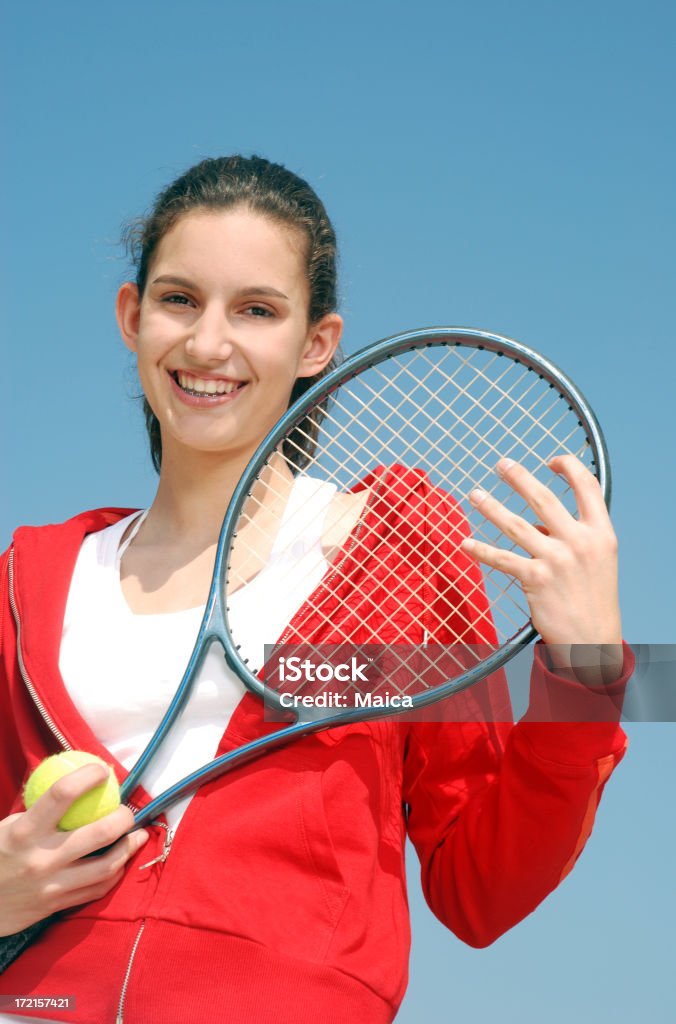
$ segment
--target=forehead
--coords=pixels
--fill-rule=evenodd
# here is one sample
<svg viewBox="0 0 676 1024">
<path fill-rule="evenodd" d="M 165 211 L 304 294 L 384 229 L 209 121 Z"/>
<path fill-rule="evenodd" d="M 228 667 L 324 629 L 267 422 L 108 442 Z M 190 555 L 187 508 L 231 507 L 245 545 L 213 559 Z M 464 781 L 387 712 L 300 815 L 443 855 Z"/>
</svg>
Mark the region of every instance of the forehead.
<svg viewBox="0 0 676 1024">
<path fill-rule="evenodd" d="M 264 277 L 267 284 L 283 281 L 287 286 L 305 284 L 305 245 L 301 231 L 243 207 L 228 210 L 197 210 L 182 216 L 162 238 L 153 261 L 153 273 L 170 268 L 176 272 L 199 274 L 209 280 L 222 280 L 224 276 L 238 280 L 243 277 L 250 279 L 252 273 Z"/>
</svg>

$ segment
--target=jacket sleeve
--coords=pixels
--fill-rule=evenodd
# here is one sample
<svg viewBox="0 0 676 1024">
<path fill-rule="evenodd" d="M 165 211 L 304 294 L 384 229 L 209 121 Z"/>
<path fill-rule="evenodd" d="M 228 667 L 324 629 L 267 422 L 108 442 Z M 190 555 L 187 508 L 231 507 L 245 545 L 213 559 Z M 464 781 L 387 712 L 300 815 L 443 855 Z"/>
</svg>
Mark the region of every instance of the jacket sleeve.
<svg viewBox="0 0 676 1024">
<path fill-rule="evenodd" d="M 410 726 L 404 763 L 404 793 L 409 834 L 420 858 L 423 890 L 433 913 L 464 942 L 476 947 L 487 946 L 530 913 L 570 871 L 590 834 L 605 782 L 625 752 L 626 740 L 619 723 L 622 691 L 634 667 L 631 651 L 626 647 L 622 676 L 611 688 L 617 697 L 615 720 L 608 721 L 606 687 L 602 697 L 582 686 L 566 682 L 548 670 L 542 645 L 535 646 L 529 710 L 520 722 L 513 726 L 506 715 L 485 715 L 481 720 L 431 721 Z M 437 588 L 443 606 L 449 603 L 451 592 L 462 620 L 477 614 L 481 625 L 473 642 L 471 630 L 465 643 L 490 642 L 481 574 L 462 573 L 464 595 L 458 589 L 457 547 L 445 570 L 440 556 Z M 483 708 L 505 708 L 507 699 L 505 678 L 501 671 L 480 684 L 491 698 Z M 541 707 L 564 704 L 580 721 L 542 721 Z M 595 722 L 595 704 L 602 699 L 605 720 Z M 438 627 L 437 640 L 448 643 L 454 636 Z M 451 555 L 452 545 L 438 544 L 440 555 Z"/>
</svg>

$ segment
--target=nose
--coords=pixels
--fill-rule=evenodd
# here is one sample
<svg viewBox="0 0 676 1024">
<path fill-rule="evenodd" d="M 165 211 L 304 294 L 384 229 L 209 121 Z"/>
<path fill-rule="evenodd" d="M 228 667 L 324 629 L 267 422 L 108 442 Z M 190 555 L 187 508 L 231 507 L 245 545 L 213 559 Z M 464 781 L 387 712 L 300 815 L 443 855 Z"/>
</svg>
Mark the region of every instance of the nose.
<svg viewBox="0 0 676 1024">
<path fill-rule="evenodd" d="M 202 315 L 192 326 L 192 332 L 185 345 L 186 353 L 195 361 L 203 364 L 212 363 L 220 363 L 226 360 L 231 356 L 235 343 L 232 326 L 222 310 L 210 309 L 205 309 Z"/>
</svg>

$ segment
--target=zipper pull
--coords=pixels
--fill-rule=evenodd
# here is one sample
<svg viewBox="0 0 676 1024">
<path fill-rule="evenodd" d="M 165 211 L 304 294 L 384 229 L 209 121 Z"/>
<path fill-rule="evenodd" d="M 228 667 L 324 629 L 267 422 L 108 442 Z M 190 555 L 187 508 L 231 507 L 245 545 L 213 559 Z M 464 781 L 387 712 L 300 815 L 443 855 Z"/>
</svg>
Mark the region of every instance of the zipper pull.
<svg viewBox="0 0 676 1024">
<path fill-rule="evenodd" d="M 166 830 L 166 835 L 161 854 L 145 864 L 140 866 L 139 870 L 147 869 L 157 863 L 164 863 L 168 857 L 174 836 L 174 832 L 168 826 L 161 822 L 155 822 L 156 825 Z"/>
</svg>

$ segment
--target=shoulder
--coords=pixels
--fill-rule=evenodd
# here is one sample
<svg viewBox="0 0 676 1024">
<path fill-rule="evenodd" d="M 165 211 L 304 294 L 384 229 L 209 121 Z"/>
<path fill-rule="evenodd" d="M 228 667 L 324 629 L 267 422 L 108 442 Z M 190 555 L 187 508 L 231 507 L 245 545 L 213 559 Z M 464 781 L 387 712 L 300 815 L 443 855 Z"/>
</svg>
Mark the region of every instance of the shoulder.
<svg viewBox="0 0 676 1024">
<path fill-rule="evenodd" d="M 37 525 L 23 525 L 15 529 L 10 547 L 2 557 L 6 557 L 12 545 L 28 543 L 34 541 L 59 542 L 71 537 L 82 537 L 87 534 L 101 530 L 132 514 L 138 509 L 115 507 L 106 507 L 84 511 L 62 522 Z"/>
<path fill-rule="evenodd" d="M 459 545 L 470 532 L 468 521 L 460 502 L 464 495 L 451 493 L 436 483 L 430 474 L 420 468 L 411 468 L 398 464 L 376 467 L 364 480 L 361 485 L 370 488 L 369 506 L 377 513 L 379 520 L 420 549 L 428 552 L 431 561 L 435 564 L 440 556 L 457 558 Z"/>
<path fill-rule="evenodd" d="M 21 526 L 15 530 L 10 546 L 1 557 L 0 571 L 4 575 L 11 551 L 15 562 L 19 561 L 22 565 L 35 564 L 44 564 L 47 559 L 51 562 L 63 560 L 68 564 L 73 560 L 87 534 L 99 531 L 132 514 L 136 509 L 106 507 L 83 512 L 61 523 L 51 523 L 37 526 L 29 525 Z"/>
</svg>

